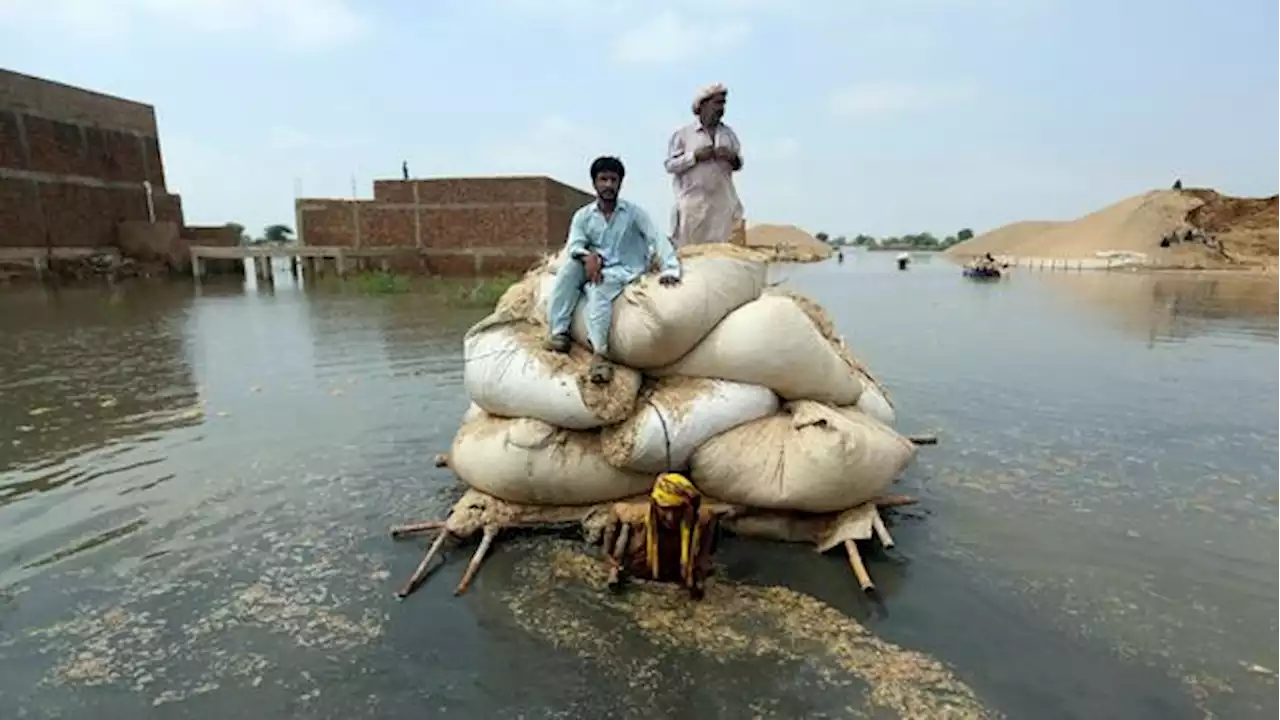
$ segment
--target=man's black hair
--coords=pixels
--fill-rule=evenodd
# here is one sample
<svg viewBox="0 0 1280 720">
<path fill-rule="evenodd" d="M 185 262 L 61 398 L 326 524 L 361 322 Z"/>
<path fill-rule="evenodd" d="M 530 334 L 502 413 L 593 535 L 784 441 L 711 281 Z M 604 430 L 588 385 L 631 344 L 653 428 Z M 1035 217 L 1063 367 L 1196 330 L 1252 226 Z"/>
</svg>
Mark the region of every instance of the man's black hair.
<svg viewBox="0 0 1280 720">
<path fill-rule="evenodd" d="M 625 169 L 623 163 L 619 158 L 611 156 L 602 156 L 594 160 L 590 167 L 590 175 L 593 183 L 601 172 L 612 172 L 617 174 L 620 180 L 625 177 Z"/>
</svg>

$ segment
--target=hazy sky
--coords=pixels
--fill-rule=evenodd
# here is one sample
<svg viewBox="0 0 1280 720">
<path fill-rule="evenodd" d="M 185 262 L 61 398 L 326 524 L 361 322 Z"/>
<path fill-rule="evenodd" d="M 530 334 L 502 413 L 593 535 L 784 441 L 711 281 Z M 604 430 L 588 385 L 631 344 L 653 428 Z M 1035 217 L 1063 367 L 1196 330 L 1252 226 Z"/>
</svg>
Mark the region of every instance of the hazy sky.
<svg viewBox="0 0 1280 720">
<path fill-rule="evenodd" d="M 292 223 L 295 188 L 307 196 L 349 196 L 354 175 L 360 196 L 369 196 L 375 177 L 399 177 L 402 159 L 415 175 L 545 174 L 587 189 L 587 165 L 596 154 L 620 154 L 629 170 L 623 193 L 665 219 L 671 190 L 661 165 L 670 132 L 692 118 L 688 105 L 697 87 L 718 80 L 730 86 L 728 118 L 745 145 L 739 184 L 750 222 L 789 222 L 834 234 L 979 231 L 1014 220 L 1068 218 L 1176 179 L 1250 196 L 1277 192 L 1278 144 L 1277 2 L 1267 0 L 598 0 L 0 0 L 0 66 L 150 103 L 157 109 L 169 187 L 182 194 L 189 223 Z"/>
</svg>

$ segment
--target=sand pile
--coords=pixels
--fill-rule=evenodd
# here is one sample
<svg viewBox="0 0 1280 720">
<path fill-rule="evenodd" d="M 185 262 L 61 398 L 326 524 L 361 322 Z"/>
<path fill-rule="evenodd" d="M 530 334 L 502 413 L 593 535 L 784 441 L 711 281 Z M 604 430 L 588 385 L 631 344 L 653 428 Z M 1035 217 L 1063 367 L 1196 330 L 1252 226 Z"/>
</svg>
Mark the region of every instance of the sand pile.
<svg viewBox="0 0 1280 720">
<path fill-rule="evenodd" d="M 746 233 L 746 243 L 747 247 L 768 253 L 773 262 L 815 262 L 825 260 L 834 254 L 832 248 L 801 229 L 790 225 L 779 225 L 761 224 L 748 227 Z"/>
<path fill-rule="evenodd" d="M 1256 264 L 1269 256 L 1274 264 L 1277 248 L 1277 202 L 1275 197 L 1259 199 L 1231 198 L 1210 190 L 1159 190 L 1127 198 L 1076 220 L 1064 222 L 1034 221 L 1014 223 L 983 234 L 945 251 L 949 256 L 965 258 L 988 253 L 1010 257 L 1088 259 L 1109 251 L 1144 253 L 1156 265 L 1201 267 L 1236 263 Z M 1222 243 L 1225 254 L 1200 244 L 1161 247 L 1161 241 L 1172 233 L 1185 231 L 1197 227 Z"/>
<path fill-rule="evenodd" d="M 1030 240 L 1061 226 L 1066 223 L 1052 221 L 1022 221 L 1003 226 L 945 250 L 945 254 L 961 257 L 974 257 L 988 253 L 1006 255 L 1015 255 L 1022 254 L 1019 249 Z"/>
</svg>

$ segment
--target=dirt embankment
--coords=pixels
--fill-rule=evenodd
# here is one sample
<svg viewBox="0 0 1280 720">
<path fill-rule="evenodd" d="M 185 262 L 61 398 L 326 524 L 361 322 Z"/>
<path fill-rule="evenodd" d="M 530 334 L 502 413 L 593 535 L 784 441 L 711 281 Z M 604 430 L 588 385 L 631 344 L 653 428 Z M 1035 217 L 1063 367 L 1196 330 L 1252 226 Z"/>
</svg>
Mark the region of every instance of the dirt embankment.
<svg viewBox="0 0 1280 720">
<path fill-rule="evenodd" d="M 830 246 L 797 227 L 789 225 L 781 225 L 759 224 L 746 229 L 746 246 L 751 249 L 766 253 L 773 262 L 818 262 L 829 258 L 835 253 Z"/>
<path fill-rule="evenodd" d="M 1270 258 L 1273 265 L 1280 248 L 1280 195 L 1263 198 L 1239 198 L 1222 195 L 1213 190 L 1193 189 L 1184 192 L 1202 200 L 1203 204 L 1193 209 L 1186 218 L 1191 225 L 1217 237 L 1228 254 L 1245 258 Z"/>
<path fill-rule="evenodd" d="M 947 255 L 963 258 L 989 253 L 1020 258 L 1054 258 L 1087 259 L 1109 252 L 1141 253 L 1154 266 L 1189 268 L 1275 268 L 1280 239 L 1276 196 L 1265 198 L 1235 198 L 1208 189 L 1157 190 L 1128 198 L 1071 222 L 1034 221 L 1014 223 L 983 234 L 946 250 Z M 1185 237 L 1190 230 L 1196 240 L 1162 244 L 1169 237 Z"/>
</svg>

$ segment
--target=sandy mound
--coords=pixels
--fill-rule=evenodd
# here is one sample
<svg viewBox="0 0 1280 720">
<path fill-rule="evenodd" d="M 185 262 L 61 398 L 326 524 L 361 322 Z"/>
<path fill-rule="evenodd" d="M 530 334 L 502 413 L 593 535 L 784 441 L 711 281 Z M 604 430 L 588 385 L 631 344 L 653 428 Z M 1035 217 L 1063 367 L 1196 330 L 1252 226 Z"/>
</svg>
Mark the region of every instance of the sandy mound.
<svg viewBox="0 0 1280 720">
<path fill-rule="evenodd" d="M 746 232 L 746 241 L 747 247 L 768 253 L 773 261 L 782 262 L 817 262 L 831 257 L 834 253 L 831 247 L 798 228 L 790 225 L 774 225 L 762 224 L 749 227 Z"/>
<path fill-rule="evenodd" d="M 1277 253 L 1277 198 L 1232 198 L 1210 190 L 1192 189 L 1183 191 L 1159 190 L 1128 198 L 1076 220 L 1067 222 L 1022 222 L 1004 226 L 957 245 L 947 251 L 947 255 L 963 258 L 987 253 L 1026 258 L 1094 258 L 1099 252 L 1116 251 L 1144 253 L 1157 265 L 1208 267 L 1227 264 L 1273 264 Z M 1222 243 L 1223 252 L 1198 244 L 1183 244 L 1163 249 L 1160 242 L 1173 232 L 1183 232 L 1197 227 Z"/>
<path fill-rule="evenodd" d="M 980 235 L 947 249 L 944 254 L 960 257 L 973 257 L 987 253 L 1017 255 L 1020 247 L 1032 239 L 1065 224 L 1057 221 L 1023 221 L 1010 224 Z"/>
<path fill-rule="evenodd" d="M 1068 258 L 1091 258 L 1101 251 L 1127 251 L 1153 254 L 1158 251 L 1161 239 L 1170 232 L 1181 227 L 1187 214 L 1200 202 L 1177 191 L 1154 191 L 1128 198 L 1071 222 L 1023 222 L 1002 227 L 955 246 L 947 252 L 952 256 L 967 257 L 989 252 L 994 254 L 1024 257 Z"/>
</svg>

